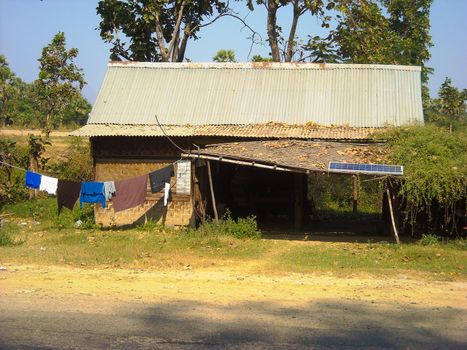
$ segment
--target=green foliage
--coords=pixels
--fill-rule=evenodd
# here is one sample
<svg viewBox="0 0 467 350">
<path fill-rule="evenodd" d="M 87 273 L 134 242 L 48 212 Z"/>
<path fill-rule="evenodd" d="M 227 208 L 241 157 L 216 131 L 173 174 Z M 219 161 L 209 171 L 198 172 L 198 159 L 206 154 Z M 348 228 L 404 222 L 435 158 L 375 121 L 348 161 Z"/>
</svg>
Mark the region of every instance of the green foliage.
<svg viewBox="0 0 467 350">
<path fill-rule="evenodd" d="M 380 136 L 385 138 L 390 149 L 389 160 L 394 163 L 404 165 L 404 178 L 392 180 L 399 189 L 399 193 L 407 202 L 407 220 L 414 225 L 417 213 L 426 212 L 431 219 L 431 208 L 434 203 L 445 209 L 444 226 L 447 231 L 449 225 L 453 231 L 456 203 L 466 200 L 467 148 L 467 137 L 465 130 L 451 133 L 433 125 L 418 126 L 395 128 Z"/>
<path fill-rule="evenodd" d="M 2 165 L 0 168 L 0 205 L 15 202 L 27 198 L 28 192 L 24 185 L 24 174 L 23 172 L 7 166 Z M 19 167 L 26 168 L 28 163 L 28 159 L 27 150 L 23 147 L 18 146 L 15 141 L 4 139 L 0 139 L 0 161 Z"/>
<path fill-rule="evenodd" d="M 61 179 L 79 181 L 90 181 L 93 177 L 93 166 L 89 142 L 78 137 L 74 137 L 69 148 L 67 149 L 66 153 L 62 155 L 60 160 L 54 164 L 48 166 L 48 170 L 56 176 Z"/>
<path fill-rule="evenodd" d="M 162 61 L 183 62 L 187 45 L 189 40 L 195 40 L 199 38 L 199 32 L 201 28 L 211 23 L 214 13 L 224 13 L 226 9 L 225 2 L 217 0 L 201 1 L 178 1 L 174 0 L 164 1 L 129 0 L 100 0 L 96 9 L 101 19 L 99 26 L 101 38 L 112 45 L 110 51 L 112 60 L 156 61 Z"/>
<path fill-rule="evenodd" d="M 20 202 L 13 204 L 6 205 L 2 208 L 2 212 L 13 214 L 15 217 L 27 220 L 28 219 L 37 221 L 42 229 L 71 229 L 75 227 L 75 222 L 79 220 L 83 223 L 78 227 L 81 229 L 88 229 L 95 228 L 94 221 L 94 213 L 93 206 L 86 205 L 80 210 L 78 202 L 72 211 L 64 207 L 58 216 L 57 207 L 57 201 L 56 197 L 51 197 L 43 195 L 36 199 Z"/>
<path fill-rule="evenodd" d="M 439 98 L 430 100 L 430 104 L 425 109 L 425 118 L 426 120 L 439 126 L 456 130 L 461 130 L 466 128 L 467 117 L 465 101 L 467 100 L 467 89 L 460 90 L 453 86 L 451 79 L 446 78 L 438 92 Z"/>
<path fill-rule="evenodd" d="M 38 60 L 40 64 L 39 78 L 34 82 L 34 92 L 38 102 L 39 109 L 41 113 L 41 126 L 48 137 L 54 126 L 60 123 L 64 112 L 71 102 L 80 96 L 80 92 L 85 84 L 84 77 L 82 70 L 75 65 L 73 61 L 78 56 L 78 51 L 75 47 L 67 51 L 65 35 L 62 31 L 55 35 L 50 44 L 43 48 L 41 57 Z"/>
<path fill-rule="evenodd" d="M 221 49 L 223 50 L 219 50 L 213 58 L 213 61 L 218 62 L 236 62 L 235 56 L 235 52 L 232 50 L 227 50 Z"/>
<path fill-rule="evenodd" d="M 347 175 L 334 174 L 330 175 L 322 173 L 317 173 L 309 176 L 308 185 L 309 193 L 317 210 L 325 212 L 333 211 L 338 212 L 348 212 L 352 211 L 352 177 Z M 358 191 L 358 208 L 359 214 L 364 213 L 381 213 L 382 194 L 383 190 L 381 181 L 372 181 L 364 182 L 358 181 L 359 186 Z"/>
<path fill-rule="evenodd" d="M 424 246 L 430 246 L 437 245 L 440 241 L 439 237 L 433 234 L 423 234 L 421 238 L 421 239 L 418 240 L 417 243 Z"/>
<path fill-rule="evenodd" d="M 264 57 L 260 55 L 253 55 L 251 61 L 254 62 L 272 62 L 272 58 L 268 57 Z"/>
<path fill-rule="evenodd" d="M 0 228 L 0 246 L 10 246 L 15 245 L 15 241 L 11 234 L 4 229 L 5 228 Z"/>
<path fill-rule="evenodd" d="M 37 87 L 35 83 L 27 83 L 23 81 L 12 72 L 9 67 L 5 57 L 0 54 L 0 120 L 5 125 L 12 125 L 32 127 L 36 128 L 44 126 L 43 113 L 39 104 L 40 100 L 37 94 Z M 89 104 L 80 93 L 71 97 L 62 110 L 60 117 L 54 118 L 52 127 L 57 127 L 63 124 L 68 125 L 84 125 L 91 108 Z"/>
<path fill-rule="evenodd" d="M 231 236 L 240 239 L 260 239 L 261 234 L 257 226 L 256 217 L 252 216 L 248 216 L 247 218 L 239 218 L 236 220 L 232 218 L 230 213 L 228 210 L 224 217 L 218 222 L 211 220 L 204 222 L 198 229 L 199 233 L 204 236 Z"/>
</svg>

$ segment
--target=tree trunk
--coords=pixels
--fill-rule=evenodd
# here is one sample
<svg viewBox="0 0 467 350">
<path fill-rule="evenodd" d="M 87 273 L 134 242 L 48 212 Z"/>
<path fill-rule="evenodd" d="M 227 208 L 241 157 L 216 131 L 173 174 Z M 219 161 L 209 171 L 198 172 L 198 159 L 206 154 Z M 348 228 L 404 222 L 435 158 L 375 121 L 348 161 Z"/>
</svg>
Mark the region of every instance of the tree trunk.
<svg viewBox="0 0 467 350">
<path fill-rule="evenodd" d="M 294 0 L 293 4 L 294 8 L 293 13 L 293 18 L 290 30 L 289 35 L 285 60 L 287 62 L 291 62 L 294 54 L 295 42 L 294 40 L 297 26 L 300 15 L 299 1 L 298 0 Z"/>
<path fill-rule="evenodd" d="M 279 48 L 278 45 L 277 31 L 276 27 L 277 13 L 278 6 L 275 0 L 268 0 L 268 4 L 267 9 L 268 13 L 267 22 L 267 27 L 269 44 L 271 49 L 272 59 L 275 62 L 279 62 L 281 61 Z"/>
</svg>

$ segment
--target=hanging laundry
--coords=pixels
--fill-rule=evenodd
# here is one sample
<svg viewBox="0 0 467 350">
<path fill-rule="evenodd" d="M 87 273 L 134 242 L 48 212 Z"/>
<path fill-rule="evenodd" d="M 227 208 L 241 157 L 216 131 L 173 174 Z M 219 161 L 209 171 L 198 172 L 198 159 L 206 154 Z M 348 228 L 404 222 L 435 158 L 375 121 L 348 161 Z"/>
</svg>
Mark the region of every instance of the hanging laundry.
<svg viewBox="0 0 467 350">
<path fill-rule="evenodd" d="M 57 178 L 49 177 L 50 176 L 41 175 L 41 180 L 39 188 L 39 190 L 44 191 L 45 191 L 50 194 L 56 194 L 58 184 L 58 180 Z"/>
<path fill-rule="evenodd" d="M 129 179 L 115 181 L 116 194 L 112 199 L 113 207 L 115 212 L 117 212 L 137 206 L 143 204 L 146 200 L 146 193 L 147 189 L 148 175 L 147 174 Z"/>
<path fill-rule="evenodd" d="M 58 213 L 60 214 L 61 209 L 63 206 L 71 210 L 72 210 L 76 202 L 80 195 L 81 189 L 81 183 L 73 181 L 65 180 L 60 180 L 59 178 L 57 188 L 57 199 Z"/>
<path fill-rule="evenodd" d="M 84 202 L 89 203 L 101 203 L 102 208 L 106 208 L 106 201 L 104 191 L 104 182 L 84 182 L 81 184 L 80 205 L 81 209 Z"/>
<path fill-rule="evenodd" d="M 174 175 L 174 171 L 173 164 L 172 164 L 164 168 L 160 169 L 159 169 L 149 174 L 150 184 L 151 188 L 151 192 L 154 193 L 158 192 L 164 189 L 165 183 L 170 183 L 170 178 Z"/>
<path fill-rule="evenodd" d="M 164 192 L 164 206 L 167 206 L 170 192 L 170 183 L 165 183 Z"/>
<path fill-rule="evenodd" d="M 115 185 L 114 181 L 105 181 L 104 184 L 104 194 L 107 201 L 108 201 L 114 196 L 116 192 Z"/>
<path fill-rule="evenodd" d="M 30 188 L 33 189 L 39 189 L 41 181 L 41 175 L 37 173 L 28 170 L 26 171 L 25 180 L 25 185 Z"/>
</svg>

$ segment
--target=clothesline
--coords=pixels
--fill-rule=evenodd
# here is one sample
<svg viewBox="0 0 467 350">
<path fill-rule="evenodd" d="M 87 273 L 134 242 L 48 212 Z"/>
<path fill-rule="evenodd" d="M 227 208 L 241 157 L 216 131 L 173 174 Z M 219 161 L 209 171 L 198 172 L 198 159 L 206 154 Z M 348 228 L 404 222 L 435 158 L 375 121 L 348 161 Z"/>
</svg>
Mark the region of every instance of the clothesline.
<svg viewBox="0 0 467 350">
<path fill-rule="evenodd" d="M 170 188 L 178 182 L 179 178 L 183 181 L 180 176 L 189 176 L 190 170 L 190 166 L 177 167 L 177 174 L 172 185 L 169 183 L 174 174 L 175 165 L 184 159 L 179 159 L 161 168 L 142 175 L 120 180 L 83 182 L 79 181 L 62 180 L 57 178 L 44 175 L 16 166 L 7 162 L 0 161 L 1 165 L 17 169 L 25 172 L 25 185 L 29 188 L 46 192 L 53 195 L 57 195 L 58 214 L 63 206 L 72 209 L 79 197 L 80 208 L 84 202 L 91 203 L 100 203 L 103 208 L 106 208 L 106 202 L 111 201 L 115 212 L 121 211 L 127 209 L 143 204 L 146 200 L 146 191 L 148 184 L 148 179 L 152 194 L 164 190 L 164 206 L 167 206 L 167 202 L 169 198 Z M 183 185 L 180 193 L 187 191 Z"/>
<path fill-rule="evenodd" d="M 5 166 L 6 166 L 20 170 L 24 171 L 25 172 L 28 170 L 11 164 L 6 162 L 0 161 L 0 163 L 4 165 Z"/>
<path fill-rule="evenodd" d="M 0 161 L 0 165 L 1 164 L 4 166 L 14 168 L 20 170 L 27 173 L 28 169 L 22 168 L 6 162 Z M 185 159 L 180 159 L 174 162 L 169 164 L 168 166 L 176 164 Z"/>
</svg>

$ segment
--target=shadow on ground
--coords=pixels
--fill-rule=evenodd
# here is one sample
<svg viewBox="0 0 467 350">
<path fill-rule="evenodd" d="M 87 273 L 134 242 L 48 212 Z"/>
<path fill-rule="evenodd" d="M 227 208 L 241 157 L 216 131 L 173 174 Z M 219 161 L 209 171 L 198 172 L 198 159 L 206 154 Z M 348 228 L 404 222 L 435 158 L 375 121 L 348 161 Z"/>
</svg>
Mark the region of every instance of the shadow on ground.
<svg viewBox="0 0 467 350">
<path fill-rule="evenodd" d="M 343 300 L 322 300 L 292 307 L 282 303 L 253 301 L 223 305 L 190 301 L 162 302 L 158 304 L 101 302 L 93 308 L 91 299 L 85 311 L 62 306 L 50 299 L 50 304 L 38 309 L 20 310 L 0 305 L 0 344 L 2 349 L 61 348 L 87 349 L 94 348 L 127 349 L 215 349 L 219 348 L 258 349 L 343 349 L 463 349 L 467 348 L 466 313 L 463 308 L 430 308 L 407 304 L 390 304 Z"/>
</svg>

